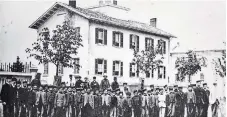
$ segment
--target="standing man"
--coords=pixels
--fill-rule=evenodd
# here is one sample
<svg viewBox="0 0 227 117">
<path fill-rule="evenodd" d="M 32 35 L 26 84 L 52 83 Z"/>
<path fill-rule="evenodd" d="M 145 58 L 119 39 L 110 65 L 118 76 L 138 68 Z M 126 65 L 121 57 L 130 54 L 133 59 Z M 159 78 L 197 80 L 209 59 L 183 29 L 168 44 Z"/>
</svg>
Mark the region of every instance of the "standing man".
<svg viewBox="0 0 227 117">
<path fill-rule="evenodd" d="M 9 97 L 10 95 L 9 100 L 10 98 L 9 102 L 10 100 L 10 106 L 9 113 L 10 113 L 9 117 L 14 117 L 16 104 L 16 92 L 17 88 L 16 87 L 16 83 L 17 79 L 16 78 L 12 78 L 11 84 L 9 92 Z"/>
<path fill-rule="evenodd" d="M 81 88 L 83 86 L 81 84 L 84 82 L 81 80 L 81 76 L 77 76 L 77 77 L 74 78 L 77 79 L 78 79 L 75 84 L 76 89 L 77 88 Z"/>
<path fill-rule="evenodd" d="M 105 88 L 104 93 L 102 96 L 102 113 L 103 117 L 108 117 L 111 116 L 107 114 L 109 114 L 110 102 L 110 97 L 107 93 L 107 88 L 106 90 Z"/>
<path fill-rule="evenodd" d="M 123 117 L 132 117 L 132 105 L 131 94 L 132 93 L 128 92 L 126 94 L 127 97 L 124 99 L 122 107 L 123 109 Z"/>
<path fill-rule="evenodd" d="M 187 117 L 195 117 L 195 112 L 196 108 L 195 110 L 196 97 L 193 88 L 192 90 L 192 85 L 189 85 L 188 88 L 188 93 L 187 91 L 186 96 L 187 110 Z"/>
<path fill-rule="evenodd" d="M 115 92 L 113 89 L 111 95 L 110 100 L 111 98 L 110 103 L 110 117 L 117 117 L 117 110 L 118 100 L 116 94 L 115 96 Z"/>
<path fill-rule="evenodd" d="M 54 89 L 54 86 L 49 86 L 48 99 L 47 98 L 48 104 L 48 110 L 47 108 L 48 112 L 47 115 L 48 113 L 48 117 L 54 117 L 54 108 L 55 96 L 56 94 L 53 89 Z"/>
<path fill-rule="evenodd" d="M 124 117 L 123 114 L 123 110 L 124 112 L 123 107 L 123 100 L 124 102 L 123 92 L 120 91 L 119 94 L 118 100 L 117 113 L 117 117 Z"/>
<path fill-rule="evenodd" d="M 105 73 L 103 77 L 105 78 L 101 81 L 100 87 L 103 91 L 109 88 L 110 88 L 110 84 L 108 78 L 107 80 L 107 75 Z"/>
<path fill-rule="evenodd" d="M 22 91 L 20 93 L 20 99 L 21 103 L 20 112 L 21 114 L 18 116 L 22 117 L 26 116 L 27 104 L 27 102 L 28 98 L 27 100 L 28 96 L 28 86 L 27 81 L 23 81 Z"/>
<path fill-rule="evenodd" d="M 203 95 L 204 102 L 204 106 L 203 117 L 207 117 L 209 104 L 209 100 L 210 92 L 207 86 L 207 83 L 203 83 L 203 88 L 205 92 L 204 97 Z"/>
<path fill-rule="evenodd" d="M 94 117 L 102 117 L 102 96 L 100 92 L 98 91 L 100 90 L 96 90 L 96 92 L 94 98 Z"/>
<path fill-rule="evenodd" d="M 84 84 L 84 88 L 85 90 L 90 89 L 90 84 L 88 78 L 88 77 L 83 78 L 85 79 Z"/>
<path fill-rule="evenodd" d="M 20 98 L 21 100 L 21 95 L 23 94 L 23 90 L 21 86 L 21 82 L 19 81 L 17 81 L 16 84 L 16 91 L 15 104 L 15 117 L 18 117 L 20 114 L 21 102 Z"/>
<path fill-rule="evenodd" d="M 95 92 L 98 90 L 99 90 L 99 84 L 96 80 L 96 77 L 94 75 L 93 80 L 90 85 L 92 90 Z"/>
<path fill-rule="evenodd" d="M 126 93 L 131 91 L 129 91 L 129 86 L 128 88 L 126 81 L 124 84 L 123 82 L 123 96 L 126 97 Z"/>
<path fill-rule="evenodd" d="M 196 97 L 196 117 L 202 117 L 203 111 L 204 111 L 203 107 L 204 103 L 204 98 L 203 100 L 204 92 L 205 92 L 203 88 L 201 88 L 201 80 L 197 80 L 199 81 L 196 81 L 196 88 L 194 90 Z"/>
<path fill-rule="evenodd" d="M 94 116 L 93 112 L 94 108 L 94 97 L 91 93 L 89 88 L 86 93 L 84 95 L 84 100 L 83 105 L 84 103 L 84 117 L 93 117 Z"/>
<path fill-rule="evenodd" d="M 9 91 L 11 86 L 10 82 L 11 84 L 11 78 L 13 77 L 8 76 L 6 79 L 6 83 L 2 86 L 1 95 L 1 99 L 3 103 L 3 113 L 4 117 L 9 117 L 9 113 L 10 101 L 10 95 Z"/>
<path fill-rule="evenodd" d="M 173 90 L 173 88 L 171 85 L 169 88 L 169 94 L 166 95 L 166 100 L 167 112 L 166 116 L 167 114 L 167 117 L 175 117 L 175 104 L 176 106 L 175 101 L 176 101 L 175 94 Z"/>
<path fill-rule="evenodd" d="M 179 90 L 180 102 L 181 102 L 180 105 L 180 117 L 184 117 L 185 111 L 186 97 L 186 95 L 183 91 L 183 87 L 181 86 L 179 86 Z"/>
<path fill-rule="evenodd" d="M 56 113 L 56 117 L 63 117 L 65 113 L 64 112 L 64 107 L 66 98 L 65 100 L 65 93 L 64 95 L 63 90 L 64 89 L 60 88 L 58 93 L 56 94 L 55 103 Z"/>
<path fill-rule="evenodd" d="M 114 80 L 111 85 L 112 90 L 117 90 L 115 89 L 119 88 L 119 85 L 117 81 L 117 77 L 114 77 Z"/>
<path fill-rule="evenodd" d="M 160 92 L 158 96 L 158 100 L 159 104 L 158 104 L 160 109 L 159 112 L 159 116 L 161 117 L 165 117 L 165 112 L 166 106 L 165 102 L 166 98 L 165 100 L 166 96 L 164 93 L 163 89 L 160 88 Z"/>
<path fill-rule="evenodd" d="M 77 88 L 76 90 L 76 94 L 75 95 L 74 100 L 76 111 L 76 117 L 80 117 L 79 116 L 81 112 L 82 102 L 82 95 L 81 91 L 82 89 L 81 88 Z"/>
<path fill-rule="evenodd" d="M 134 92 L 134 96 L 132 98 L 132 105 L 134 116 L 135 117 L 141 117 L 141 113 L 142 109 L 141 111 L 142 105 L 142 97 L 138 95 L 138 91 L 136 89 Z"/>
<path fill-rule="evenodd" d="M 48 100 L 48 86 L 46 85 L 45 84 L 44 89 L 41 93 L 41 97 L 42 103 L 43 104 L 42 107 L 41 116 L 43 117 L 47 117 L 48 101 L 47 98 Z"/>
<path fill-rule="evenodd" d="M 213 117 L 218 117 L 218 114 L 221 114 L 219 113 L 218 112 L 219 105 L 220 103 L 219 100 L 220 102 L 219 98 L 218 93 L 217 89 L 218 91 L 217 87 L 217 83 L 213 83 L 213 86 L 211 94 L 211 99 L 210 97 L 211 101 L 210 99 L 211 104 L 212 116 Z"/>
</svg>

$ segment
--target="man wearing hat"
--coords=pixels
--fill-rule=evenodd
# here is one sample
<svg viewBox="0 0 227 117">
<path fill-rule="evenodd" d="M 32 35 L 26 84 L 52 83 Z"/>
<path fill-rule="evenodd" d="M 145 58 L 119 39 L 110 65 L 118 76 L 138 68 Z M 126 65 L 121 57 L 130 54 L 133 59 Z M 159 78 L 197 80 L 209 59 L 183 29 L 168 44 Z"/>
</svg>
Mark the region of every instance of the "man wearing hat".
<svg viewBox="0 0 227 117">
<path fill-rule="evenodd" d="M 78 76 L 74 78 L 78 79 L 75 84 L 76 89 L 77 88 L 81 88 L 81 85 L 83 81 L 81 80 L 81 76 Z"/>
<path fill-rule="evenodd" d="M 16 84 L 16 91 L 15 104 L 15 113 L 16 117 L 17 117 L 21 114 L 19 112 L 21 105 L 21 96 L 23 92 L 23 89 L 21 87 L 21 81 L 17 81 Z"/>
<path fill-rule="evenodd" d="M 96 77 L 94 75 L 93 80 L 90 85 L 91 85 L 91 89 L 95 92 L 97 91 L 95 90 L 99 90 L 99 84 L 96 80 Z"/>
<path fill-rule="evenodd" d="M 212 113 L 212 117 L 219 117 L 217 116 L 221 113 L 218 113 L 218 109 L 220 105 L 219 106 L 220 102 L 220 99 L 218 95 L 217 83 L 215 81 L 213 84 L 212 90 L 210 96 L 211 94 L 210 98 L 211 96 L 210 100 Z"/>
<path fill-rule="evenodd" d="M 104 91 L 106 89 L 110 88 L 110 84 L 108 79 L 107 78 L 107 74 L 105 74 L 103 75 L 104 79 L 101 81 L 100 88 Z"/>
<path fill-rule="evenodd" d="M 94 91 L 96 91 L 94 97 L 94 117 L 101 117 L 102 115 L 102 96 L 101 91 L 100 93 L 98 89 L 96 90 Z"/>
<path fill-rule="evenodd" d="M 201 86 L 201 84 L 202 80 L 198 80 L 197 82 L 196 80 L 196 88 L 194 90 L 196 97 L 196 110 L 197 114 L 196 112 L 196 117 L 202 117 L 202 116 L 204 109 L 203 107 L 204 103 L 204 98 L 202 98 L 206 95 L 205 91 Z"/>
<path fill-rule="evenodd" d="M 15 111 L 16 97 L 16 83 L 17 79 L 16 78 L 12 78 L 12 79 L 9 91 L 9 99 L 10 103 L 9 108 L 9 117 L 14 117 L 12 116 L 16 113 L 14 113 Z"/>
<path fill-rule="evenodd" d="M 111 85 L 112 90 L 117 90 L 115 89 L 119 88 L 119 85 L 117 81 L 117 77 L 114 77 L 114 80 Z"/>
<path fill-rule="evenodd" d="M 131 94 L 132 93 L 128 92 L 126 93 L 126 97 L 123 101 L 122 107 L 124 111 L 123 112 L 123 117 L 132 117 L 132 107 Z"/>
<path fill-rule="evenodd" d="M 159 104 L 158 106 L 159 101 L 158 97 L 159 93 L 159 89 L 161 89 L 157 86 L 155 90 L 154 98 L 155 102 L 155 107 L 154 105 L 155 114 L 154 112 L 155 116 L 154 114 L 155 117 L 159 117 Z"/>
<path fill-rule="evenodd" d="M 142 117 L 147 117 L 148 115 L 148 107 L 147 109 L 148 105 L 148 98 L 146 89 L 143 89 L 142 102 Z"/>
<path fill-rule="evenodd" d="M 142 109 L 141 111 L 142 105 L 142 97 L 138 95 L 138 91 L 136 90 L 134 90 L 134 96 L 132 98 L 132 105 L 134 116 L 135 117 L 140 117 L 141 115 L 141 113 Z"/>
<path fill-rule="evenodd" d="M 109 114 L 110 101 L 110 97 L 107 92 L 107 89 L 103 90 L 104 92 L 104 94 L 102 96 L 102 106 L 103 110 L 102 108 L 103 117 L 109 117 L 110 115 L 109 116 L 110 112 Z"/>
<path fill-rule="evenodd" d="M 3 103 L 3 113 L 4 117 L 9 117 L 9 113 L 10 99 L 9 101 L 10 97 L 10 93 L 9 92 L 11 85 L 10 83 L 12 78 L 13 77 L 9 76 L 6 78 L 6 82 L 7 83 L 3 84 L 1 92 L 1 99 Z"/>
<path fill-rule="evenodd" d="M 110 117 L 117 117 L 117 106 L 118 102 L 117 98 L 115 94 L 115 90 L 112 90 L 112 94 L 110 96 Z"/>
<path fill-rule="evenodd" d="M 129 92 L 130 92 L 129 89 L 129 87 L 128 87 L 126 82 L 124 82 L 123 85 L 123 90 L 122 88 L 123 94 L 123 96 L 126 97 L 126 93 Z"/>
<path fill-rule="evenodd" d="M 178 87 L 178 92 L 176 92 L 176 116 L 179 117 L 184 117 L 184 113 L 185 107 L 184 109 L 185 105 L 185 95 L 183 91 L 183 87 L 181 86 Z"/>
<path fill-rule="evenodd" d="M 90 86 L 89 82 L 88 77 L 83 78 L 85 79 L 83 85 L 84 83 L 84 89 L 86 90 L 90 88 Z"/>
<path fill-rule="evenodd" d="M 167 109 L 167 113 L 166 116 L 169 117 L 175 117 L 175 100 L 176 100 L 175 96 L 175 92 L 173 91 L 173 87 L 171 86 L 169 86 L 169 94 L 166 95 L 166 104 L 167 108 L 165 109 Z"/>
<path fill-rule="evenodd" d="M 191 84 L 190 86 L 189 84 L 188 88 L 188 92 L 186 94 L 186 100 L 187 112 L 187 116 L 190 117 L 195 117 L 195 113 L 196 109 L 195 110 L 196 97 L 194 91 Z"/>
<path fill-rule="evenodd" d="M 207 117 L 209 104 L 209 100 L 210 92 L 207 86 L 207 83 L 203 83 L 203 88 L 205 91 L 206 96 L 205 94 L 203 98 L 204 98 L 204 106 L 203 117 Z"/>
<path fill-rule="evenodd" d="M 48 106 L 47 113 L 48 117 L 53 117 L 54 115 L 54 106 L 55 96 L 56 94 L 54 90 L 55 86 L 49 86 L 49 92 L 47 93 L 48 95 L 47 102 Z"/>
<path fill-rule="evenodd" d="M 123 92 L 121 91 L 119 91 L 118 103 L 117 110 L 117 117 L 123 117 L 123 110 L 124 112 L 123 107 L 123 100 L 124 102 Z"/>
</svg>

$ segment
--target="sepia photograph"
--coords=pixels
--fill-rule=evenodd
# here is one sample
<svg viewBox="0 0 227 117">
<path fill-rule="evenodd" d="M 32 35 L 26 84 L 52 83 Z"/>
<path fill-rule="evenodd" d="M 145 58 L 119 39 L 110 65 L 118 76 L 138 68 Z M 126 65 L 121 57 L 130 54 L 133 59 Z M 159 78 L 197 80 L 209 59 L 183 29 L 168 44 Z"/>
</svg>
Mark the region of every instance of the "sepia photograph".
<svg viewBox="0 0 227 117">
<path fill-rule="evenodd" d="M 0 117 L 226 117 L 226 0 L 0 0 Z"/>
</svg>

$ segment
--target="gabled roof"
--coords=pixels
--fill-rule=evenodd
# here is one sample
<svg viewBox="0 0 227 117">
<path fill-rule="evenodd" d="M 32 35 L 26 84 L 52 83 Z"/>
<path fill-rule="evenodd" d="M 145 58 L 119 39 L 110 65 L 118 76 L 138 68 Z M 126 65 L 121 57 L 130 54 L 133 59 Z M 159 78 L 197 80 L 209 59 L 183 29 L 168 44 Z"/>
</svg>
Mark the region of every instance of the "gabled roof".
<svg viewBox="0 0 227 117">
<path fill-rule="evenodd" d="M 89 20 L 90 21 L 102 23 L 109 25 L 115 26 L 128 29 L 137 31 L 151 34 L 156 35 L 162 36 L 170 38 L 171 37 L 176 38 L 175 36 L 171 34 L 157 28 L 144 23 L 139 22 L 130 20 L 124 20 L 111 17 L 99 12 L 97 12 L 82 8 L 78 7 L 74 8 L 66 4 L 57 2 L 50 8 L 41 16 L 33 23 L 28 27 L 30 28 L 37 29 L 44 23 L 60 8 L 64 8 L 73 12 Z"/>
<path fill-rule="evenodd" d="M 131 10 L 130 9 L 122 6 L 110 4 L 101 4 L 103 5 L 98 5 L 85 8 L 87 9 L 91 9 L 103 7 L 109 6 L 112 7 L 125 10 L 127 11 Z"/>
</svg>

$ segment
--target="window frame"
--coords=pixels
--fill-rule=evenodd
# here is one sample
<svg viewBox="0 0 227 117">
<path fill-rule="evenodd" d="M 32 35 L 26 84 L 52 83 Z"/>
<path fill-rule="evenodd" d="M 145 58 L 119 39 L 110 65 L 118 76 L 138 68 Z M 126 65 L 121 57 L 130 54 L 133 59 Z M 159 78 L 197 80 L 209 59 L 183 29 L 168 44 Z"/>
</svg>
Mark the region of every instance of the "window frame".
<svg viewBox="0 0 227 117">
<path fill-rule="evenodd" d="M 74 68 L 73 66 L 74 72 L 73 70 L 74 74 L 79 74 L 80 72 L 80 58 L 75 58 L 74 61 Z M 77 61 L 78 61 L 78 62 L 77 63 Z"/>
<path fill-rule="evenodd" d="M 121 77 L 123 76 L 123 61 L 118 60 L 114 60 L 113 63 L 112 68 L 113 66 L 112 72 L 113 77 L 114 76 Z M 119 66 L 118 67 L 118 72 L 116 69 L 116 62 Z M 117 73 L 119 74 L 116 74 Z"/>
<path fill-rule="evenodd" d="M 123 33 L 119 31 L 113 31 L 112 36 L 113 37 L 112 43 L 113 47 L 116 47 L 116 48 L 123 48 Z M 116 40 L 117 38 L 116 37 L 118 37 L 118 43 L 117 42 Z M 118 45 L 117 44 L 118 44 Z"/>
<path fill-rule="evenodd" d="M 107 60 L 102 58 L 96 58 L 95 61 L 95 75 L 104 75 L 102 74 L 107 73 Z M 103 72 L 99 72 L 100 67 L 99 69 L 99 64 L 100 60 L 102 62 L 102 66 L 101 71 Z"/>
</svg>

